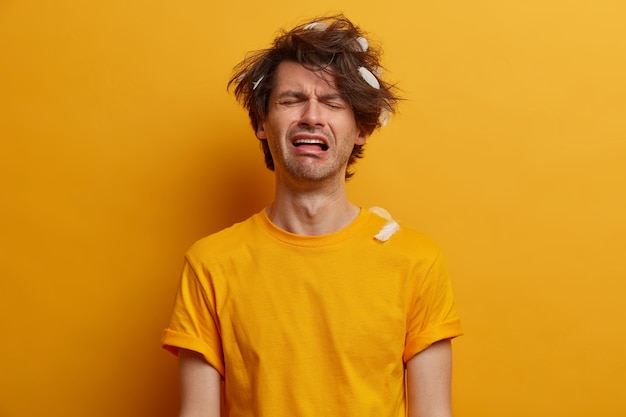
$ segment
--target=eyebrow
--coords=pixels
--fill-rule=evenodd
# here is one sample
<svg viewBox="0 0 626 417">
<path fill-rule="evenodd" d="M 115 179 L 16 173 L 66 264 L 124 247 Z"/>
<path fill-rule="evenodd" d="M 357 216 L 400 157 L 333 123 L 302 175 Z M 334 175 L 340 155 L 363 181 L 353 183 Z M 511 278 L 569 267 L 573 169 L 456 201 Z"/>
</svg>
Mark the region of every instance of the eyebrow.
<svg viewBox="0 0 626 417">
<path fill-rule="evenodd" d="M 319 97 L 322 99 L 327 100 L 338 100 L 345 101 L 344 96 L 339 93 L 328 93 L 327 94 L 323 94 Z"/>
<path fill-rule="evenodd" d="M 286 98 L 305 98 L 306 96 L 307 95 L 302 92 L 292 90 L 288 90 L 281 93 L 276 97 L 277 99 Z"/>
</svg>

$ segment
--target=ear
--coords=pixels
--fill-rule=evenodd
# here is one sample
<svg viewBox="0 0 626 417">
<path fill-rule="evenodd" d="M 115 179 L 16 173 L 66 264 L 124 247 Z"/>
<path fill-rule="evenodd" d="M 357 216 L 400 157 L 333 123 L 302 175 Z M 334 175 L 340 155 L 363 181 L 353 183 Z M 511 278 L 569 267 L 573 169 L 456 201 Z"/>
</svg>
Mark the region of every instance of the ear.
<svg viewBox="0 0 626 417">
<path fill-rule="evenodd" d="M 365 144 L 366 143 L 367 135 L 364 131 L 360 130 L 357 136 L 354 141 L 355 145 L 359 145 L 361 146 Z"/>
<path fill-rule="evenodd" d="M 265 130 L 265 125 L 264 121 L 260 121 L 257 126 L 256 132 L 255 132 L 257 137 L 259 140 L 263 140 L 267 139 L 266 128 Z"/>
</svg>

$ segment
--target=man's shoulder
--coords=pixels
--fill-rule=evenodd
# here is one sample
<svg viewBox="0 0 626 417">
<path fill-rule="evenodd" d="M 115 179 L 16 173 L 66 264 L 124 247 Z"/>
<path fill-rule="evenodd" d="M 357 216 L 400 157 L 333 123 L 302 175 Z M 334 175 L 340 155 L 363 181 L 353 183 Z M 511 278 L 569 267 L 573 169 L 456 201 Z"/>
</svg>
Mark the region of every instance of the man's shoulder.
<svg viewBox="0 0 626 417">
<path fill-rule="evenodd" d="M 391 216 L 386 210 L 376 207 L 369 210 L 381 218 L 385 221 L 379 222 L 382 226 L 375 238 L 381 245 L 398 254 L 412 257 L 416 256 L 430 258 L 438 257 L 440 253 L 440 248 L 437 242 L 427 234 L 419 231 L 406 223 Z"/>
<path fill-rule="evenodd" d="M 418 260 L 424 260 L 429 259 L 433 260 L 439 257 L 441 253 L 440 245 L 432 238 L 428 235 L 418 231 L 403 223 L 400 223 L 399 229 L 394 247 L 398 253 L 401 253 L 408 257 Z"/>
<path fill-rule="evenodd" d="M 230 226 L 197 240 L 188 250 L 187 255 L 193 257 L 197 257 L 203 254 L 210 253 L 214 254 L 228 252 L 241 246 L 242 242 L 248 240 L 257 229 L 255 218 L 259 215 L 257 213 L 240 222 L 238 222 Z"/>
</svg>

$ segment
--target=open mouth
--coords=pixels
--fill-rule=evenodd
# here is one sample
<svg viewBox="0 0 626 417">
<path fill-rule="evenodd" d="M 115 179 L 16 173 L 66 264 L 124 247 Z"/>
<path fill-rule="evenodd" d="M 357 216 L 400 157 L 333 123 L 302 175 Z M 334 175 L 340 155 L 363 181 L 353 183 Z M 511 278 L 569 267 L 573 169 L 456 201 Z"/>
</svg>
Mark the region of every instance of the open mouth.
<svg viewBox="0 0 626 417">
<path fill-rule="evenodd" d="M 324 151 L 328 150 L 328 146 L 324 141 L 317 139 L 298 139 L 293 142 L 294 147 L 312 147 L 320 149 Z"/>
</svg>

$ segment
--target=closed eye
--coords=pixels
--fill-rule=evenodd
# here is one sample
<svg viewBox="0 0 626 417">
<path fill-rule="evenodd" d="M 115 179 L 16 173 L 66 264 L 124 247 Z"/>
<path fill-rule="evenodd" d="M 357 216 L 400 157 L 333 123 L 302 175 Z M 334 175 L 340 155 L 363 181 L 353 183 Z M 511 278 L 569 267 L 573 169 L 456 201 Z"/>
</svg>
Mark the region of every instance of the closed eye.
<svg viewBox="0 0 626 417">
<path fill-rule="evenodd" d="M 346 104 L 344 99 L 338 94 L 328 94 L 320 97 L 320 101 L 327 106 L 332 109 L 340 110 L 345 108 Z"/>
<path fill-rule="evenodd" d="M 306 95 L 300 92 L 288 90 L 278 95 L 277 100 L 277 104 L 285 106 L 291 106 L 296 105 L 303 102 L 307 99 Z"/>
<path fill-rule="evenodd" d="M 278 103 L 279 105 L 286 106 L 292 106 L 303 102 L 303 100 L 297 99 L 290 99 L 288 100 L 279 100 Z"/>
<path fill-rule="evenodd" d="M 334 109 L 339 110 L 344 108 L 345 106 L 346 105 L 342 102 L 327 101 L 329 102 L 325 102 L 324 104 L 332 109 Z"/>
</svg>

